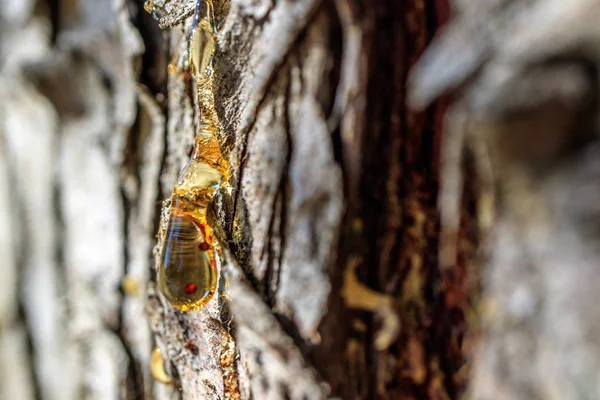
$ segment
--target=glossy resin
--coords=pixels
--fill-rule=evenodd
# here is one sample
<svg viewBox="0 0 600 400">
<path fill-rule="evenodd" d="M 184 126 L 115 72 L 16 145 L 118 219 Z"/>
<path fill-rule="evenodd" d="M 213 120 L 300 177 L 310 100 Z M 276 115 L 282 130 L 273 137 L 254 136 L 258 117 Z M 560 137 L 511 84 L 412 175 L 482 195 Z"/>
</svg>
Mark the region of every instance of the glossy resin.
<svg viewBox="0 0 600 400">
<path fill-rule="evenodd" d="M 216 244 L 206 217 L 208 205 L 223 181 L 227 180 L 227 164 L 221 154 L 216 134 L 218 125 L 214 106 L 212 86 L 212 59 L 215 49 L 215 38 L 213 8 L 212 1 L 200 1 L 197 5 L 190 39 L 188 61 L 197 84 L 199 118 L 194 146 L 190 161 L 181 173 L 173 192 L 168 213 L 168 222 L 164 233 L 158 268 L 158 283 L 161 291 L 173 306 L 183 311 L 197 310 L 208 303 L 216 291 L 218 272 L 215 258 Z"/>
</svg>

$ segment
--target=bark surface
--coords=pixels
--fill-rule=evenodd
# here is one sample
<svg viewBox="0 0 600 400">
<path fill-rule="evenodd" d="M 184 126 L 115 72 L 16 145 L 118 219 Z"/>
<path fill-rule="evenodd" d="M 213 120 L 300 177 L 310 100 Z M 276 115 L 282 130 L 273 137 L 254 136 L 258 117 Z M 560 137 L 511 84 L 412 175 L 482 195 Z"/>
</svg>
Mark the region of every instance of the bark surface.
<svg viewBox="0 0 600 400">
<path fill-rule="evenodd" d="M 217 2 L 218 50 L 215 60 L 215 101 L 222 126 L 221 147 L 231 166 L 230 184 L 216 196 L 210 219 L 223 245 L 219 295 L 202 311 L 184 314 L 172 309 L 156 291 L 152 254 L 161 201 L 169 196 L 177 175 L 189 156 L 197 115 L 193 81 L 187 67 L 187 42 L 195 1 L 154 1 L 151 16 L 137 3 L 124 1 L 4 1 L 2 5 L 2 152 L 3 256 L 2 341 L 2 398 L 79 398 L 290 398 L 455 397 L 464 384 L 464 378 L 454 378 L 464 363 L 460 343 L 465 327 L 465 260 L 455 280 L 448 280 L 437 271 L 437 186 L 438 112 L 415 116 L 404 105 L 406 74 L 438 24 L 440 7 L 420 2 L 302 1 Z M 154 344 L 161 350 L 168 385 L 153 381 L 149 365 Z M 445 301 L 439 286 L 456 294 L 451 304 Z"/>
<path fill-rule="evenodd" d="M 208 217 L 222 245 L 218 295 L 202 310 L 183 314 L 169 305 L 155 287 L 156 231 L 165 218 L 160 211 L 190 153 L 198 118 L 194 83 L 186 59 L 194 0 L 155 0 L 147 13 L 140 2 L 125 0 L 1 0 L 0 5 L 0 337 L 0 399 L 327 399 L 458 399 L 473 376 L 470 394 L 475 398 L 597 398 L 597 314 L 594 307 L 597 203 L 597 30 L 591 19 L 596 0 L 522 2 L 486 0 L 473 7 L 456 0 L 454 18 L 410 77 L 408 73 L 449 13 L 444 1 L 303 0 L 216 1 L 218 51 L 215 57 L 215 102 L 221 125 L 219 141 L 230 166 L 230 182 L 217 193 Z M 442 137 L 444 102 L 416 114 L 405 103 L 421 108 L 442 93 L 457 89 L 457 95 Z M 483 276 L 485 312 L 478 313 L 478 248 L 489 249 Z M 554 31 L 559 14 L 568 28 Z M 493 225 L 489 243 L 481 239 Z"/>
</svg>

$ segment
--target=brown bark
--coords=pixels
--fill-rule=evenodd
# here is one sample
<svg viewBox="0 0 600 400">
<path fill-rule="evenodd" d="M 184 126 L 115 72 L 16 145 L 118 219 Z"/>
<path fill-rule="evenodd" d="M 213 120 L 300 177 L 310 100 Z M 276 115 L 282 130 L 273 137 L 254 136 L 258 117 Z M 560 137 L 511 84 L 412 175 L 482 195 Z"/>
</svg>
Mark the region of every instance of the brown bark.
<svg viewBox="0 0 600 400">
<path fill-rule="evenodd" d="M 598 2 L 585 0 L 572 2 L 544 1 L 521 2 L 508 0 L 483 2 L 476 7 L 458 1 L 456 18 L 431 49 L 413 77 L 412 100 L 421 106 L 444 90 L 459 88 L 454 114 L 466 120 L 466 138 L 469 145 L 483 150 L 488 156 L 490 182 L 495 185 L 498 216 L 491 236 L 489 257 L 484 276 L 484 304 L 482 341 L 478 348 L 473 368 L 472 394 L 475 399 L 499 398 L 522 399 L 586 399 L 599 397 L 598 375 L 599 319 L 595 296 L 598 286 L 598 155 L 598 39 L 597 18 Z"/>
<path fill-rule="evenodd" d="M 234 336 L 239 356 L 236 366 L 242 397 L 265 398 L 399 398 L 456 398 L 465 385 L 464 360 L 461 344 L 465 332 L 468 307 L 466 279 L 477 231 L 465 230 L 459 265 L 441 274 L 437 266 L 437 185 L 440 112 L 417 115 L 406 110 L 404 84 L 409 68 L 423 50 L 439 20 L 435 4 L 390 2 L 373 5 L 356 1 L 259 4 L 232 3 L 227 14 L 219 14 L 219 52 L 215 60 L 217 83 L 215 97 L 223 128 L 222 147 L 230 162 L 232 195 L 225 189 L 217 199 L 214 220 L 224 244 L 224 295 L 196 315 L 182 315 L 156 301 L 153 305 L 153 327 L 180 378 L 183 392 L 217 397 L 231 389 L 218 375 L 201 380 L 197 370 L 217 369 L 222 349 L 204 343 L 218 343 L 222 326 Z M 172 29 L 172 49 L 183 51 L 184 34 Z M 170 76 L 172 85 L 183 85 L 188 77 L 183 69 Z M 156 3 L 157 11 L 167 25 L 168 13 Z M 189 342 L 200 350 L 195 356 L 185 349 Z M 182 96 L 173 107 L 191 107 Z M 186 114 L 172 111 L 170 121 Z M 168 134 L 180 132 L 185 121 Z M 182 61 L 176 50 L 172 59 Z"/>
</svg>

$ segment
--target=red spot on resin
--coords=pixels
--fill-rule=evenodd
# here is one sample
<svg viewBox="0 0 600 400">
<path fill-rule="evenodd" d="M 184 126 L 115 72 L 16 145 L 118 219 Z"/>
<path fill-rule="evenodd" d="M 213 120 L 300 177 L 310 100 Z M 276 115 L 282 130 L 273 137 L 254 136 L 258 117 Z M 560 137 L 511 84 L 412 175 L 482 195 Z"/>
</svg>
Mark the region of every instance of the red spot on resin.
<svg viewBox="0 0 600 400">
<path fill-rule="evenodd" d="M 199 244 L 198 248 L 203 251 L 206 251 L 210 249 L 210 245 L 206 242 L 203 242 Z"/>
<path fill-rule="evenodd" d="M 197 285 L 192 283 L 190 283 L 185 286 L 184 290 L 186 294 L 193 294 L 197 289 Z"/>
</svg>

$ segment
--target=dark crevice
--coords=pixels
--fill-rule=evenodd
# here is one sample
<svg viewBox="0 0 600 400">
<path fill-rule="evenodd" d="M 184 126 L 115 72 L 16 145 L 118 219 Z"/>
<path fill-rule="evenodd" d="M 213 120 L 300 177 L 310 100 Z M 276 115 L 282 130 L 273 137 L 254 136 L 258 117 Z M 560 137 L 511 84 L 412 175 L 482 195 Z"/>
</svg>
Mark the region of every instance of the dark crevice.
<svg viewBox="0 0 600 400">
<path fill-rule="evenodd" d="M 135 25 L 144 41 L 145 52 L 139 57 L 138 71 L 139 75 L 138 82 L 147 88 L 150 96 L 154 98 L 164 119 L 163 144 L 163 150 L 159 164 L 160 168 L 158 176 L 161 176 L 166 167 L 167 159 L 167 133 L 166 128 L 169 124 L 167 82 L 168 77 L 166 65 L 168 65 L 169 43 L 166 39 L 167 33 L 161 29 L 149 13 L 142 9 L 143 2 L 132 0 L 127 0 L 127 5 L 130 11 L 131 22 Z M 159 178 L 156 199 L 152 232 L 157 232 L 159 228 L 163 197 L 162 182 Z M 130 158 L 129 170 L 136 174 L 137 181 L 140 182 L 139 173 L 140 159 L 134 160 Z M 142 111 L 138 101 L 138 113 L 133 131 L 138 131 L 140 115 Z M 156 271 L 150 267 L 151 281 L 156 281 Z M 136 146 L 134 142 L 127 147 Z M 130 141 L 135 139 L 130 137 Z"/>
<path fill-rule="evenodd" d="M 35 399 L 42 399 L 42 390 L 37 372 L 35 366 L 37 362 L 35 348 L 28 318 L 24 306 L 23 301 L 19 301 L 17 307 L 17 318 L 22 321 L 23 321 L 28 359 L 27 367 L 30 375 L 33 379 L 29 381 L 32 387 L 33 395 Z"/>
<path fill-rule="evenodd" d="M 279 193 L 281 194 L 280 205 L 280 224 L 279 228 L 280 242 L 280 248 L 277 272 L 273 278 L 273 292 L 277 293 L 279 287 L 281 271 L 283 265 L 287 242 L 287 234 L 286 230 L 287 226 L 287 219 L 289 192 L 289 185 L 287 175 L 288 170 L 289 172 L 289 164 L 291 157 L 292 148 L 290 139 L 292 138 L 288 135 L 288 156 L 286 164 L 284 168 L 284 177 L 280 184 Z M 286 132 L 290 133 L 289 126 L 286 128 Z"/>
<path fill-rule="evenodd" d="M 438 268 L 431 267 L 427 281 L 427 291 L 425 295 L 427 299 L 432 305 L 432 312 L 435 323 L 431 324 L 428 330 L 429 341 L 426 350 L 429 356 L 437 356 L 443 379 L 445 390 L 450 399 L 457 399 L 465 388 L 462 382 L 455 378 L 456 374 L 463 365 L 465 361 L 459 345 L 453 344 L 463 336 L 466 328 L 465 313 L 461 307 L 448 308 L 440 289 L 443 283 L 448 277 L 443 276 Z M 440 156 L 435 153 L 439 150 L 442 126 L 436 126 L 437 115 L 444 112 L 443 107 L 436 105 L 429 108 L 425 114 L 425 124 L 422 138 L 421 159 L 430 161 L 423 164 L 424 175 L 428 176 L 429 182 L 431 209 L 437 209 L 437 200 L 439 165 L 438 161 Z M 431 40 L 442 22 L 438 14 L 436 4 L 426 4 L 424 14 L 428 34 L 427 41 Z M 435 266 L 439 265 L 438 255 L 439 241 L 437 237 L 429 239 L 425 262 L 430 265 Z M 461 286 L 464 277 L 457 275 L 464 266 L 459 262 L 453 268 L 451 272 L 455 277 L 450 284 Z M 461 208 L 463 215 L 463 221 L 469 220 L 469 216 L 475 215 L 475 209 L 470 209 L 464 202 Z M 463 191 L 468 192 L 473 185 L 465 182 Z M 476 237 L 468 237 L 471 242 L 476 241 Z M 475 168 L 468 169 L 475 173 Z M 464 194 L 463 201 L 467 200 Z"/>
<path fill-rule="evenodd" d="M 229 238 L 233 238 L 233 231 L 236 219 L 237 218 L 238 202 L 242 195 L 242 185 L 244 173 L 245 168 L 244 167 L 245 161 L 247 157 L 248 147 L 248 140 L 249 134 L 253 128 L 256 121 L 256 115 L 251 124 L 246 132 L 241 133 L 244 137 L 241 154 L 238 161 L 239 175 L 237 178 L 233 205 L 233 211 L 232 220 L 234 222 L 231 226 L 231 230 L 228 234 Z M 265 95 L 261 100 L 258 105 L 256 113 L 258 114 L 267 96 Z"/>
<path fill-rule="evenodd" d="M 144 386 L 144 378 L 142 370 L 131 350 L 130 345 L 126 337 L 124 318 L 126 294 L 120 286 L 119 291 L 121 299 L 117 317 L 117 326 L 114 332 L 121 342 L 128 361 L 127 374 L 124 380 L 126 391 L 126 399 L 130 399 L 141 400 L 145 399 Z M 132 205 L 123 190 L 121 193 L 124 213 L 123 224 L 123 277 L 127 276 L 130 261 L 129 248 L 129 231 L 128 227 L 131 216 L 131 211 Z"/>
<path fill-rule="evenodd" d="M 149 13 L 145 12 L 141 7 L 143 2 L 140 1 L 128 0 L 128 5 L 131 12 L 131 20 L 140 33 L 143 40 L 145 50 L 141 57 L 141 66 L 139 69 L 139 82 L 147 87 L 154 97 L 166 100 L 164 101 L 157 101 L 164 115 L 166 111 L 167 87 L 167 80 L 168 78 L 166 65 L 168 64 L 168 42 L 165 38 L 166 32 L 160 29 Z"/>
<path fill-rule="evenodd" d="M 395 91 L 398 71 L 405 67 L 402 55 L 404 48 L 398 44 L 404 38 L 403 25 L 398 23 L 398 17 L 404 15 L 404 5 L 396 5 L 388 1 L 373 6 L 364 3 L 365 14 L 362 20 L 375 26 L 365 40 L 365 55 L 368 59 L 369 78 L 368 83 L 365 116 L 367 137 L 362 137 L 358 145 L 362 149 L 362 164 L 357 203 L 357 214 L 364 223 L 364 227 L 361 237 L 357 239 L 363 242 L 362 252 L 357 254 L 363 257 L 364 262 L 356 271 L 359 279 L 371 288 L 381 291 L 382 285 L 381 276 L 387 276 L 389 270 L 395 261 L 391 256 L 384 265 L 384 244 L 388 243 L 390 250 L 400 247 L 395 237 L 395 231 L 390 225 L 392 221 L 398 221 L 397 210 L 391 208 L 389 202 L 393 195 L 400 198 L 401 193 L 390 193 L 387 180 L 392 165 L 402 165 L 402 155 L 398 156 L 398 148 L 394 141 L 399 139 L 404 131 L 402 126 L 391 126 L 390 120 L 394 117 L 402 124 L 402 109 L 394 105 L 395 96 L 401 96 Z M 364 346 L 365 369 L 368 375 L 364 377 L 365 391 L 368 398 L 376 398 L 381 378 L 379 364 L 381 355 L 371 349 L 368 344 Z M 365 339 L 366 343 L 372 343 L 378 328 L 375 316 L 367 315 L 362 319 L 366 326 Z M 404 177 L 401 175 L 394 185 L 400 186 Z"/>
<path fill-rule="evenodd" d="M 343 144 L 341 136 L 341 130 L 339 124 L 331 133 L 332 155 L 333 153 L 334 162 L 341 168 L 339 168 L 342 174 L 343 187 L 344 193 L 344 198 L 347 198 L 349 193 L 348 186 L 348 171 L 344 167 L 345 163 L 343 155 Z"/>
<path fill-rule="evenodd" d="M 279 192 L 281 196 L 279 203 L 279 207 L 278 211 L 280 216 L 278 229 L 280 237 L 280 249 L 277 261 L 277 268 L 271 279 L 271 292 L 270 296 L 274 305 L 276 302 L 276 294 L 279 290 L 281 270 L 283 264 L 286 242 L 286 232 L 285 232 L 287 220 L 287 205 L 288 197 L 287 180 L 285 180 L 280 184 L 280 188 Z"/>
<path fill-rule="evenodd" d="M 300 351 L 304 356 L 307 362 L 311 359 L 311 355 L 314 349 L 311 343 L 303 338 L 298 331 L 297 327 L 294 321 L 295 320 L 293 315 L 289 317 L 278 313 L 273 313 L 283 331 L 293 340 L 294 344 Z M 317 370 L 316 366 L 310 365 Z"/>
<path fill-rule="evenodd" d="M 326 3 L 325 7 L 327 7 L 327 13 L 330 19 L 329 39 L 329 50 L 332 56 L 332 64 L 328 74 L 324 80 L 327 84 L 322 86 L 322 93 L 319 97 L 321 98 L 321 106 L 328 122 L 333 116 L 337 93 L 340 85 L 341 75 L 341 71 L 343 64 L 343 32 L 340 18 L 334 5 Z"/>
<path fill-rule="evenodd" d="M 49 13 L 49 17 L 51 29 L 50 38 L 50 42 L 52 46 L 56 46 L 58 36 L 60 32 L 61 27 L 60 14 L 60 0 L 47 0 L 47 2 Z"/>
<path fill-rule="evenodd" d="M 261 258 L 266 255 L 267 259 L 267 264 L 265 270 L 264 279 L 261 285 L 263 288 L 262 293 L 271 309 L 275 304 L 275 300 L 274 291 L 272 287 L 272 278 L 274 266 L 273 247 L 274 235 L 273 231 L 274 227 L 274 223 L 277 215 L 277 203 L 279 196 L 279 192 L 277 191 L 274 197 L 272 207 L 270 208 L 271 212 L 268 229 L 264 241 L 265 245 L 262 253 Z"/>
<path fill-rule="evenodd" d="M 32 386 L 32 390 L 36 399 L 41 399 L 42 389 L 40 383 L 40 378 L 35 367 L 37 360 L 36 350 L 32 333 L 32 326 L 27 314 L 25 307 L 22 290 L 23 286 L 22 282 L 23 278 L 20 273 L 18 277 L 19 282 L 18 286 L 21 290 L 17 305 L 17 318 L 23 322 L 28 356 L 29 359 L 28 368 L 32 378 L 31 382 Z M 25 265 L 26 263 L 26 255 L 27 249 L 23 246 L 19 255 L 16 261 L 17 270 L 22 272 L 27 270 Z M 21 243 L 27 243 L 27 239 L 28 235 L 23 230 L 20 240 Z M 18 215 L 24 215 L 22 208 Z"/>
<path fill-rule="evenodd" d="M 247 159 L 248 147 L 248 141 L 249 135 L 255 125 L 259 113 L 268 97 L 268 91 L 266 90 L 256 108 L 255 114 L 250 124 L 239 132 L 239 135 L 244 136 L 241 154 L 238 160 L 239 174 L 237 178 L 234 199 L 232 221 L 236 221 L 238 206 L 238 201 L 242 195 L 241 189 L 245 170 L 244 165 Z M 270 76 L 266 87 L 270 87 L 270 86 L 277 76 L 275 73 Z M 233 231 L 228 232 L 229 238 L 233 237 Z M 279 71 L 283 64 L 275 68 Z M 232 224 L 232 230 L 234 225 Z"/>
<path fill-rule="evenodd" d="M 142 400 L 146 398 L 144 391 L 143 369 L 140 363 L 136 361 L 136 359 L 126 339 L 123 334 L 122 327 L 120 326 L 112 331 L 119 340 L 126 355 L 128 361 L 127 374 L 124 380 L 124 385 L 125 391 L 124 396 L 124 400 Z M 118 318 L 122 318 L 120 314 Z"/>
<path fill-rule="evenodd" d="M 459 310 L 442 310 L 457 317 L 453 319 L 437 313 L 440 287 L 440 279 L 437 269 L 437 232 L 431 225 L 436 223 L 437 173 L 437 156 L 439 133 L 435 121 L 442 108 L 433 108 L 422 114 L 417 114 L 407 109 L 404 103 L 406 92 L 405 82 L 408 72 L 439 25 L 435 11 L 438 4 L 426 3 L 422 9 L 417 1 L 388 0 L 370 7 L 365 19 L 371 18 L 374 25 L 373 36 L 367 40 L 370 77 L 368 84 L 367 109 L 369 137 L 364 139 L 359 215 L 364 222 L 364 240 L 367 244 L 364 254 L 365 264 L 357 271 L 361 280 L 373 289 L 390 293 L 400 300 L 404 294 L 406 281 L 417 275 L 423 286 L 416 299 L 408 299 L 397 307 L 403 331 L 391 348 L 380 354 L 365 347 L 366 367 L 371 373 L 369 380 L 369 396 L 375 398 L 387 374 L 395 374 L 412 367 L 408 365 L 409 340 L 417 338 L 425 353 L 424 366 L 428 371 L 423 382 L 414 382 L 409 376 L 396 381 L 397 387 L 384 387 L 402 397 L 428 398 L 428 391 L 439 373 L 444 383 L 443 388 L 453 400 L 457 395 L 456 371 L 463 363 L 459 356 L 446 354 L 446 348 L 450 345 L 449 332 L 461 323 Z M 375 320 L 367 318 L 367 343 L 380 328 Z M 381 357 L 394 360 L 398 366 L 381 368 Z M 431 360 L 438 360 L 443 371 L 436 372 L 429 369 Z M 425 220 L 422 231 L 415 230 L 420 212 Z M 423 263 L 414 264 L 412 255 L 419 256 Z M 398 24 L 398 17 L 408 23 Z"/>
<path fill-rule="evenodd" d="M 280 238 L 280 245 L 277 263 L 277 269 L 269 279 L 269 283 L 270 291 L 269 296 L 272 303 L 276 306 L 276 301 L 275 296 L 279 289 L 280 276 L 285 254 L 287 241 L 286 237 L 287 219 L 287 203 L 289 196 L 289 185 L 288 178 L 292 156 L 293 148 L 292 143 L 290 105 L 292 79 L 291 74 L 291 70 L 288 70 L 288 76 L 283 106 L 285 118 L 284 119 L 284 132 L 286 136 L 286 153 L 285 162 L 282 168 L 281 176 L 278 185 L 276 198 L 279 198 L 279 224 L 278 231 Z"/>
</svg>

